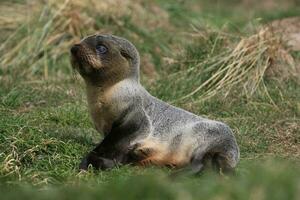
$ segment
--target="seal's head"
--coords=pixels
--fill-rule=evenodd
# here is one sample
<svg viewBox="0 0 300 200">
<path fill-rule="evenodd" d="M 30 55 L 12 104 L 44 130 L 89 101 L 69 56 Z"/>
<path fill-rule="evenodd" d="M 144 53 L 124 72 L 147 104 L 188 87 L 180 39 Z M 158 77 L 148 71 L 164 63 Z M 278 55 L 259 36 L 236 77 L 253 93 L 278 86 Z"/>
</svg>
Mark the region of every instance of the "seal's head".
<svg viewBox="0 0 300 200">
<path fill-rule="evenodd" d="M 139 82 L 139 56 L 138 52 L 133 44 L 126 39 L 111 35 L 101 35 L 97 34 L 84 38 L 80 43 L 76 44 L 71 47 L 71 61 L 72 65 L 80 74 L 84 79 L 84 80 L 90 84 L 97 85 L 101 85 L 109 83 L 117 82 L 127 78 L 131 78 Z"/>
</svg>

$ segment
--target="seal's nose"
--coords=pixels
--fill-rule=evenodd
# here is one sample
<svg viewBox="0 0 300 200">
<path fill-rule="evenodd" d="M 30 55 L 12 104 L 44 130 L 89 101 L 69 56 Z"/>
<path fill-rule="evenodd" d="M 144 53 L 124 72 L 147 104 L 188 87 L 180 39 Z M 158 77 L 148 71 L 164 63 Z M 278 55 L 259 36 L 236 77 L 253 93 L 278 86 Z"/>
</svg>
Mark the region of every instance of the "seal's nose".
<svg viewBox="0 0 300 200">
<path fill-rule="evenodd" d="M 76 44 L 72 46 L 70 50 L 73 55 L 76 55 L 80 47 L 80 44 Z"/>
</svg>

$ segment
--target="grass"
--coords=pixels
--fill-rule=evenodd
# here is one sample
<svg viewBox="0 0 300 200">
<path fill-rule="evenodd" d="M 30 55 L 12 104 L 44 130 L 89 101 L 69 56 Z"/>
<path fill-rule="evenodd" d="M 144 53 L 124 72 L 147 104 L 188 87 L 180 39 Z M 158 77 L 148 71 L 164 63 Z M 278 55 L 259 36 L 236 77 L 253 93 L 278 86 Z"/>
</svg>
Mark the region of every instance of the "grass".
<svg viewBox="0 0 300 200">
<path fill-rule="evenodd" d="M 118 199 L 264 199 L 299 199 L 300 175 L 300 98 L 299 81 L 291 65 L 275 53 L 283 48 L 279 40 L 272 40 L 255 42 L 256 47 L 239 56 L 243 49 L 248 49 L 260 26 L 272 20 L 295 15 L 299 9 L 297 3 L 272 9 L 253 7 L 253 12 L 246 12 L 248 7 L 237 1 L 224 5 L 220 0 L 215 4 L 204 1 L 195 0 L 186 2 L 176 1 L 156 1 L 144 3 L 137 1 L 135 6 L 125 1 L 111 1 L 123 4 L 122 10 L 105 10 L 100 3 L 95 6 L 87 6 L 86 1 L 50 1 L 45 5 L 37 3 L 31 15 L 24 16 L 12 21 L 10 12 L 29 6 L 19 1 L 3 1 L 0 6 L 7 9 L 3 18 L 14 23 L 2 24 L 0 40 L 0 127 L 0 192 L 3 199 L 27 198 L 36 199 L 97 199 L 101 198 Z M 200 115 L 228 123 L 234 132 L 241 150 L 241 160 L 235 176 L 219 176 L 208 171 L 197 177 L 183 177 L 177 180 L 171 180 L 166 176 L 172 171 L 153 167 L 143 168 L 128 166 L 103 172 L 91 171 L 82 174 L 76 169 L 82 156 L 94 147 L 101 137 L 94 129 L 88 114 L 83 83 L 80 78 L 73 74 L 69 63 L 68 52 L 69 46 L 83 35 L 91 34 L 97 31 L 113 33 L 127 38 L 135 43 L 142 56 L 142 82 L 153 95 Z M 287 52 L 297 64 L 299 62 L 299 52 Z M 269 59 L 275 60 L 277 65 L 267 63 Z M 239 77 L 247 69 L 252 72 Z M 19 22 L 22 19 L 26 20 L 21 27 Z M 7 35 L 14 35 L 7 41 Z M 140 10 L 145 17 L 140 17 Z M 59 9 L 65 4 L 65 9 Z M 269 75 L 269 69 L 274 69 Z"/>
<path fill-rule="evenodd" d="M 212 199 L 292 199 L 297 199 L 297 188 L 298 180 L 296 177 L 299 171 L 295 170 L 291 171 L 286 171 L 291 168 L 279 161 L 278 162 L 264 163 L 264 167 L 260 166 L 247 165 L 247 170 L 244 170 L 242 174 L 229 179 L 216 176 L 213 174 L 208 174 L 195 178 L 185 178 L 175 183 L 171 184 L 165 177 L 164 172 L 151 171 L 143 172 L 143 175 L 137 175 L 133 176 L 132 172 L 123 169 L 121 174 L 120 170 L 113 170 L 110 178 L 102 174 L 92 174 L 88 177 L 84 176 L 80 176 L 81 181 L 81 185 L 63 186 L 49 186 L 41 190 L 36 190 L 32 191 L 32 188 L 21 186 L 14 186 L 14 191 L 18 187 L 19 194 L 14 193 L 12 189 L 2 188 L 0 190 L 3 198 L 8 199 L 18 198 L 19 196 L 37 199 L 55 199 L 59 198 L 66 199 L 97 199 L 101 198 L 118 199 L 187 199 L 197 199 L 197 197 Z M 276 163 L 276 168 L 273 167 Z"/>
</svg>

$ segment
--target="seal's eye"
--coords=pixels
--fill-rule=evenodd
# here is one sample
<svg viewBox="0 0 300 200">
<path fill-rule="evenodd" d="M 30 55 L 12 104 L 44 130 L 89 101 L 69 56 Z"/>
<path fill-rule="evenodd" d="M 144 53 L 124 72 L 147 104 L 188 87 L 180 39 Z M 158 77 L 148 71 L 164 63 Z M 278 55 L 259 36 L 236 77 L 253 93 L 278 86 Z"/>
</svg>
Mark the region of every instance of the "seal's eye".
<svg viewBox="0 0 300 200">
<path fill-rule="evenodd" d="M 106 47 L 103 45 L 97 45 L 96 47 L 96 51 L 101 54 L 105 54 L 107 51 L 108 50 L 107 47 Z"/>
</svg>

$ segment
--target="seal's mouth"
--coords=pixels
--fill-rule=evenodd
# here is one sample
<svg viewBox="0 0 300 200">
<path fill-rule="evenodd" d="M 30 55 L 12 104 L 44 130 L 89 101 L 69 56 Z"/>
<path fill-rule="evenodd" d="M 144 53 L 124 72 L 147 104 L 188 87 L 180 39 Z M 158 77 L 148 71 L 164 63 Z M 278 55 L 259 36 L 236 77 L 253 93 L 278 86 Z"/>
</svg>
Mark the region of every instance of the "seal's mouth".
<svg viewBox="0 0 300 200">
<path fill-rule="evenodd" d="M 70 62 L 71 60 L 71 65 L 74 70 L 80 70 L 78 69 L 82 68 L 82 66 L 78 60 L 75 56 L 71 55 Z"/>
<path fill-rule="evenodd" d="M 81 59 L 79 58 L 82 57 L 78 54 L 80 54 L 80 50 L 81 46 L 80 44 L 76 44 L 72 46 L 70 50 L 72 63 L 73 65 L 73 61 L 75 63 L 79 63 Z"/>
</svg>

